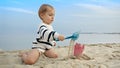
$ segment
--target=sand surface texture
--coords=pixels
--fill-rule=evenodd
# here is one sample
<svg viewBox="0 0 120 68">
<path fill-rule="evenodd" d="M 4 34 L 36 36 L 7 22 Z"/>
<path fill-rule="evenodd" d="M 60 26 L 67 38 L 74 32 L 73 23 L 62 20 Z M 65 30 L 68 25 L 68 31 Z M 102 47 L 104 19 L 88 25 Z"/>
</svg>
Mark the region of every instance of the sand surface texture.
<svg viewBox="0 0 120 68">
<path fill-rule="evenodd" d="M 68 54 L 68 47 L 63 47 L 55 48 L 55 51 L 59 54 L 59 58 L 55 59 L 51 58 L 48 58 L 43 55 L 42 55 L 36 63 L 32 65 L 28 65 L 24 64 L 19 56 L 18 57 L 19 52 L 23 51 L 27 51 L 29 50 L 24 50 L 12 51 L 8 51 L 0 50 L 0 68 L 120 68 L 120 44 L 118 43 L 108 43 L 106 44 L 85 44 L 85 49 L 83 53 L 83 54 L 80 59 L 71 58 L 67 59 L 66 58 Z"/>
</svg>

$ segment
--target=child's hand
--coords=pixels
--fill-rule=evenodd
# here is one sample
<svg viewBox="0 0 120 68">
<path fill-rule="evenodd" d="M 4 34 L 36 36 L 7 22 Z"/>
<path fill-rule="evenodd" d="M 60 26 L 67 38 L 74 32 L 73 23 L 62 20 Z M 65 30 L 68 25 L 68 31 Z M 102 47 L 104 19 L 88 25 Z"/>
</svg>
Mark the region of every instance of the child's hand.
<svg viewBox="0 0 120 68">
<path fill-rule="evenodd" d="M 58 38 L 58 40 L 62 41 L 66 38 L 62 35 L 59 35 Z"/>
</svg>

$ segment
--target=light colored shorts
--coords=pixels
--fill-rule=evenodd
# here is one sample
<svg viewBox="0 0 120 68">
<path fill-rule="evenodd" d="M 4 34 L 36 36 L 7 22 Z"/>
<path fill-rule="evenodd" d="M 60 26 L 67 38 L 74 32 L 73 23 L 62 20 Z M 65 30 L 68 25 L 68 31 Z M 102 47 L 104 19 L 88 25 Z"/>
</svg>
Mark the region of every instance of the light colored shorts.
<svg viewBox="0 0 120 68">
<path fill-rule="evenodd" d="M 32 50 L 33 49 L 38 49 L 39 52 L 43 52 L 44 54 L 45 51 L 50 49 L 53 48 L 53 47 L 47 44 L 37 42 L 33 42 Z"/>
</svg>

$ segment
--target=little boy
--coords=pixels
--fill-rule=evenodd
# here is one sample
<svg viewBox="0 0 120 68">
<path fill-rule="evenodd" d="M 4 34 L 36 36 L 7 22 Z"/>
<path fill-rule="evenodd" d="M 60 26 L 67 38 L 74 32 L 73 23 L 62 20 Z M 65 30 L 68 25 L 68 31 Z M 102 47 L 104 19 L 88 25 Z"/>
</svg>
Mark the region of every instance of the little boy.
<svg viewBox="0 0 120 68">
<path fill-rule="evenodd" d="M 40 18 L 42 21 L 42 23 L 39 27 L 38 34 L 38 38 L 36 38 L 36 42 L 33 42 L 32 50 L 28 52 L 22 53 L 21 52 L 21 57 L 24 63 L 27 64 L 34 64 L 38 59 L 42 52 L 46 57 L 53 58 L 57 58 L 58 56 L 54 51 L 52 46 L 55 46 L 56 45 L 55 40 L 56 39 L 61 40 L 59 41 L 63 41 L 65 39 L 63 35 L 59 34 L 55 31 L 54 31 L 52 26 L 51 25 L 54 19 L 55 12 L 54 8 L 50 5 L 46 4 L 43 4 L 40 8 L 38 12 L 38 14 Z"/>
</svg>

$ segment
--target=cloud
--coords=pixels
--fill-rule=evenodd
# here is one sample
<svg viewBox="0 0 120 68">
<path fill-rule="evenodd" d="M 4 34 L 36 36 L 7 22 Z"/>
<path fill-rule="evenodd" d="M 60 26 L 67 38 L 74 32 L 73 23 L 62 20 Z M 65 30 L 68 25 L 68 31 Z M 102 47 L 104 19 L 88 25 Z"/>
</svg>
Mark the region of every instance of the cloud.
<svg viewBox="0 0 120 68">
<path fill-rule="evenodd" d="M 5 10 L 11 11 L 24 13 L 29 14 L 36 15 L 36 13 L 32 11 L 21 8 L 9 7 L 0 7 L 0 9 Z"/>
<path fill-rule="evenodd" d="M 85 8 L 89 10 L 91 10 L 98 13 L 107 14 L 112 14 L 110 13 L 114 14 L 118 12 L 113 10 L 106 8 L 108 7 L 98 5 L 88 4 L 78 4 L 76 5 L 84 8 Z"/>
<path fill-rule="evenodd" d="M 105 6 L 98 5 L 90 4 L 75 4 L 75 6 L 82 8 L 83 8 L 84 11 L 86 10 L 89 12 L 85 12 L 81 13 L 82 14 L 78 13 L 80 14 L 75 14 L 72 16 L 76 16 L 87 17 L 120 17 L 120 11 L 118 8 L 117 10 L 113 8 Z"/>
<path fill-rule="evenodd" d="M 70 16 L 78 17 L 87 18 L 115 18 L 113 19 L 117 18 L 120 18 L 120 15 L 108 15 L 96 14 L 86 14 L 80 13 L 78 14 L 71 14 Z"/>
</svg>

